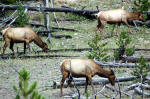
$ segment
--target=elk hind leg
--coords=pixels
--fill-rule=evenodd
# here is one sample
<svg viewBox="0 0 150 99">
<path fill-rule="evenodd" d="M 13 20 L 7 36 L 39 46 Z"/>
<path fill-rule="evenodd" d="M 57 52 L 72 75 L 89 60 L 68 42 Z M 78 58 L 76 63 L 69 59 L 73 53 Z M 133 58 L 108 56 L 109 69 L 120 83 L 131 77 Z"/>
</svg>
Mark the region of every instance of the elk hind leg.
<svg viewBox="0 0 150 99">
<path fill-rule="evenodd" d="M 4 55 L 6 49 L 10 42 L 10 40 L 9 39 L 5 39 L 5 43 L 3 47 L 3 51 L 2 55 Z"/>
<path fill-rule="evenodd" d="M 71 91 L 73 91 L 71 87 L 71 83 L 73 79 L 71 76 L 68 81 L 68 86 L 69 86 Z"/>
</svg>

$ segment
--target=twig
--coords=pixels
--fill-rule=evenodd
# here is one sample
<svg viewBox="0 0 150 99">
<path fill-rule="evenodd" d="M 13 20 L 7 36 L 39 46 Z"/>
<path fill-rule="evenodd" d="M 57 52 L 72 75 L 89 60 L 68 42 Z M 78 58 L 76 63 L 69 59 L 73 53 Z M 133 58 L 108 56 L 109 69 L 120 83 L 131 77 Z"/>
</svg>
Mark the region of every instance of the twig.
<svg viewBox="0 0 150 99">
<path fill-rule="evenodd" d="M 95 98 L 99 93 L 103 94 L 101 92 L 105 89 L 106 85 L 104 85 L 104 87 L 99 91 L 97 93 L 90 97 L 90 99 L 92 98 L 95 99 Z"/>
<path fill-rule="evenodd" d="M 150 94 L 146 92 L 142 92 L 142 90 L 138 87 L 134 89 L 135 92 L 141 95 L 142 94 L 148 97 L 150 97 Z"/>
<path fill-rule="evenodd" d="M 111 87 L 107 85 L 106 84 L 106 88 L 108 88 L 115 91 L 120 92 L 126 95 L 131 97 L 131 95 L 122 91 L 120 91 Z"/>
<path fill-rule="evenodd" d="M 55 12 L 53 12 L 55 20 L 56 24 L 57 22 L 58 27 L 60 27 L 58 22 L 56 16 Z M 49 0 L 51 1 L 51 7 L 54 8 L 53 5 L 53 0 Z"/>
</svg>

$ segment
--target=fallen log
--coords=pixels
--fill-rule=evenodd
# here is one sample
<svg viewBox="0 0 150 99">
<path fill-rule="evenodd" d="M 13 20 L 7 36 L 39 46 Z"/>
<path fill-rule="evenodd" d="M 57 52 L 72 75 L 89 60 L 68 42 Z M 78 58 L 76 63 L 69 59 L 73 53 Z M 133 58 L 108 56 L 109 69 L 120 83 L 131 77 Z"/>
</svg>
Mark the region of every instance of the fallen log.
<svg viewBox="0 0 150 99">
<path fill-rule="evenodd" d="M 85 86 L 86 80 L 85 78 L 73 78 L 74 81 L 73 83 L 72 81 L 71 86 L 74 86 L 74 82 L 75 82 L 75 85 L 78 86 Z M 100 83 L 107 84 L 109 83 L 109 80 L 105 78 L 93 78 L 92 80 L 94 85 L 99 85 Z M 137 77 L 131 76 L 129 77 L 118 77 L 116 81 L 115 79 L 115 82 L 120 82 L 131 81 L 135 79 Z M 53 88 L 55 89 L 56 88 L 60 88 L 60 82 L 53 81 Z M 67 87 L 67 83 L 65 81 L 64 86 L 65 87 Z"/>
<path fill-rule="evenodd" d="M 147 76 L 146 79 L 150 81 L 150 76 Z"/>
<path fill-rule="evenodd" d="M 78 32 L 78 30 L 66 28 L 62 28 L 58 27 L 60 28 L 56 27 L 52 27 L 52 29 L 56 30 L 54 29 L 59 30 L 63 30 L 67 31 Z"/>
<path fill-rule="evenodd" d="M 140 83 L 135 83 L 137 84 L 133 84 L 127 87 L 126 90 L 127 91 L 132 90 L 140 85 L 138 84 Z"/>
<path fill-rule="evenodd" d="M 138 87 L 134 89 L 135 92 L 141 95 L 143 95 L 149 97 L 150 97 L 150 93 L 145 92 L 143 91 Z"/>
<path fill-rule="evenodd" d="M 138 82 L 139 83 L 133 84 L 131 85 L 126 88 L 127 91 L 132 90 L 139 86 L 140 87 L 144 88 L 149 90 L 150 88 L 150 86 L 147 84 L 142 84 Z"/>
<path fill-rule="evenodd" d="M 135 24 L 141 26 L 145 25 L 145 26 L 150 27 L 150 22 L 142 22 L 142 21 L 134 20 L 134 22 L 130 20 L 128 22 L 130 25 L 135 26 Z M 134 23 L 135 23 L 135 24 Z"/>
<path fill-rule="evenodd" d="M 26 8 L 31 11 L 35 11 L 48 12 L 71 12 L 79 14 L 83 14 L 87 15 L 97 13 L 98 11 L 83 10 L 72 9 L 68 8 L 55 8 L 41 7 L 33 7 L 27 6 L 23 6 L 21 7 Z M 15 10 L 20 6 L 16 5 L 0 5 L 0 9 L 11 10 Z"/>
<path fill-rule="evenodd" d="M 38 34 L 49 33 L 56 32 L 52 30 L 48 30 L 46 31 L 34 31 Z"/>
<path fill-rule="evenodd" d="M 68 57 L 66 58 L 73 57 L 80 57 L 78 56 L 71 56 L 67 55 L 69 56 L 65 55 L 37 55 L 33 56 L 31 55 L 17 56 L 11 55 L 13 56 L 8 55 L 10 56 L 1 56 L 0 54 L 0 60 L 3 59 L 1 60 L 6 59 L 14 59 L 18 58 L 22 59 L 31 58 L 51 58 L 64 57 Z"/>
<path fill-rule="evenodd" d="M 58 39 L 63 39 L 61 38 L 67 39 L 71 39 L 73 37 L 69 35 L 51 35 L 51 37 Z"/>
<path fill-rule="evenodd" d="M 127 56 L 129 57 L 124 57 L 124 60 L 128 62 L 133 62 L 131 63 L 139 62 L 137 61 L 141 58 L 140 57 L 134 56 Z M 150 61 L 150 57 L 147 56 L 143 58 L 147 59 L 146 60 L 146 61 Z"/>
<path fill-rule="evenodd" d="M 54 30 L 63 30 L 67 31 L 78 32 L 78 30 L 66 28 L 54 27 L 52 26 L 51 28 Z M 45 27 L 45 25 L 39 24 L 28 23 L 29 25 L 37 27 Z"/>
<path fill-rule="evenodd" d="M 135 64 L 133 63 L 122 63 L 108 62 L 100 61 L 94 60 L 97 64 L 103 67 L 107 67 L 118 68 L 134 68 L 135 66 Z"/>
</svg>

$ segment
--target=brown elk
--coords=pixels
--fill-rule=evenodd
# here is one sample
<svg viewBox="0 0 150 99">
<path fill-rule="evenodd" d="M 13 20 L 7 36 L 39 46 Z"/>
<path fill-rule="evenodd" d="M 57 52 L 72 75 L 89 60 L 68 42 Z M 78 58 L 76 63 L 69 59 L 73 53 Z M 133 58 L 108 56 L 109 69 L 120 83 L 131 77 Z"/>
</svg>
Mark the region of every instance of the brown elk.
<svg viewBox="0 0 150 99">
<path fill-rule="evenodd" d="M 10 48 L 14 54 L 14 50 L 13 47 L 14 43 L 24 43 L 24 53 L 25 55 L 26 45 L 29 47 L 29 42 L 30 44 L 33 40 L 34 42 L 34 43 L 43 49 L 43 51 L 47 52 L 48 50 L 48 45 L 41 40 L 40 38 L 31 28 L 27 27 L 21 27 L 13 28 L 9 27 L 7 28 L 3 30 L 2 29 L 2 34 L 5 41 L 5 43 L 3 47 L 3 51 L 2 56 L 5 52 L 6 48 L 10 43 Z"/>
<path fill-rule="evenodd" d="M 105 70 L 97 64 L 97 63 L 90 59 L 66 59 L 62 62 L 61 67 L 62 77 L 60 89 L 60 96 L 62 96 L 62 90 L 64 82 L 66 79 L 67 77 L 68 79 L 71 72 L 72 77 L 86 77 L 85 93 L 87 90 L 88 81 L 89 81 L 92 87 L 94 93 L 95 93 L 93 84 L 92 83 L 92 77 L 95 75 L 99 75 L 97 76 L 108 78 L 111 84 L 111 85 L 115 85 L 115 75 L 113 71 L 114 70 Z M 68 84 L 69 87 L 72 81 L 72 79 L 69 79 Z"/>
<path fill-rule="evenodd" d="M 104 27 L 107 23 L 111 24 L 118 23 L 118 31 L 120 31 L 120 25 L 121 23 L 125 23 L 127 25 L 130 32 L 132 34 L 130 27 L 128 23 L 128 20 L 139 20 L 145 22 L 146 20 L 145 18 L 144 20 L 143 14 L 139 12 L 132 13 L 125 11 L 127 10 L 119 9 L 113 9 L 115 10 L 101 11 L 97 14 L 95 14 L 97 18 L 98 22 L 98 24 L 96 28 L 95 27 L 95 31 L 96 35 L 97 33 L 98 28 L 103 39 L 104 37 L 102 32 Z"/>
</svg>

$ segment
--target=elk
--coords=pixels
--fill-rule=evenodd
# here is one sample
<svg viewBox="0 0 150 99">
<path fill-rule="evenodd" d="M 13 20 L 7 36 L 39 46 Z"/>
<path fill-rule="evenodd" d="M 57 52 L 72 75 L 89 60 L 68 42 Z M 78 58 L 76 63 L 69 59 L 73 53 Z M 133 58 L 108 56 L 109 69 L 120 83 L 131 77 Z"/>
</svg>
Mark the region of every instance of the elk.
<svg viewBox="0 0 150 99">
<path fill-rule="evenodd" d="M 46 52 L 50 49 L 48 49 L 48 45 L 41 40 L 40 38 L 31 28 L 27 27 L 21 27 L 13 28 L 9 27 L 7 28 L 3 30 L 2 29 L 2 34 L 5 41 L 5 43 L 3 47 L 3 51 L 2 55 L 4 54 L 6 49 L 9 44 L 10 44 L 10 48 L 14 54 L 14 48 L 13 50 L 14 43 L 24 43 L 24 53 L 25 55 L 26 45 L 30 48 L 29 46 L 29 42 L 30 44 L 33 40 L 35 44 L 42 48 L 44 52 Z"/>
<path fill-rule="evenodd" d="M 95 75 L 99 75 L 97 76 L 108 78 L 108 79 L 111 84 L 111 85 L 115 85 L 115 75 L 113 71 L 114 70 L 105 70 L 101 67 L 95 62 L 91 59 L 65 59 L 61 64 L 62 79 L 61 82 L 60 91 L 60 95 L 61 97 L 63 93 L 62 92 L 63 85 L 65 80 L 67 79 L 65 78 L 70 78 L 70 73 L 72 76 L 73 77 L 85 77 L 86 79 L 85 89 L 85 93 L 87 92 L 87 88 L 88 82 L 89 81 L 92 87 L 93 91 L 93 93 L 95 93 L 93 84 L 92 83 L 92 77 Z M 68 84 L 69 87 L 72 81 L 72 79 L 69 79 Z"/>
<path fill-rule="evenodd" d="M 97 33 L 98 28 L 103 39 L 104 39 L 103 33 L 102 32 L 104 27 L 107 23 L 109 24 L 113 24 L 118 23 L 118 31 L 120 31 L 120 25 L 121 23 L 125 23 L 127 26 L 131 34 L 132 34 L 132 32 L 128 23 L 128 20 L 137 20 L 145 22 L 146 20 L 145 18 L 144 20 L 143 14 L 140 12 L 131 13 L 126 11 L 127 10 L 119 9 L 113 9 L 115 10 L 101 11 L 99 13 L 95 14 L 97 18 L 98 24 L 96 28 L 95 27 L 95 31 L 96 35 Z"/>
</svg>

